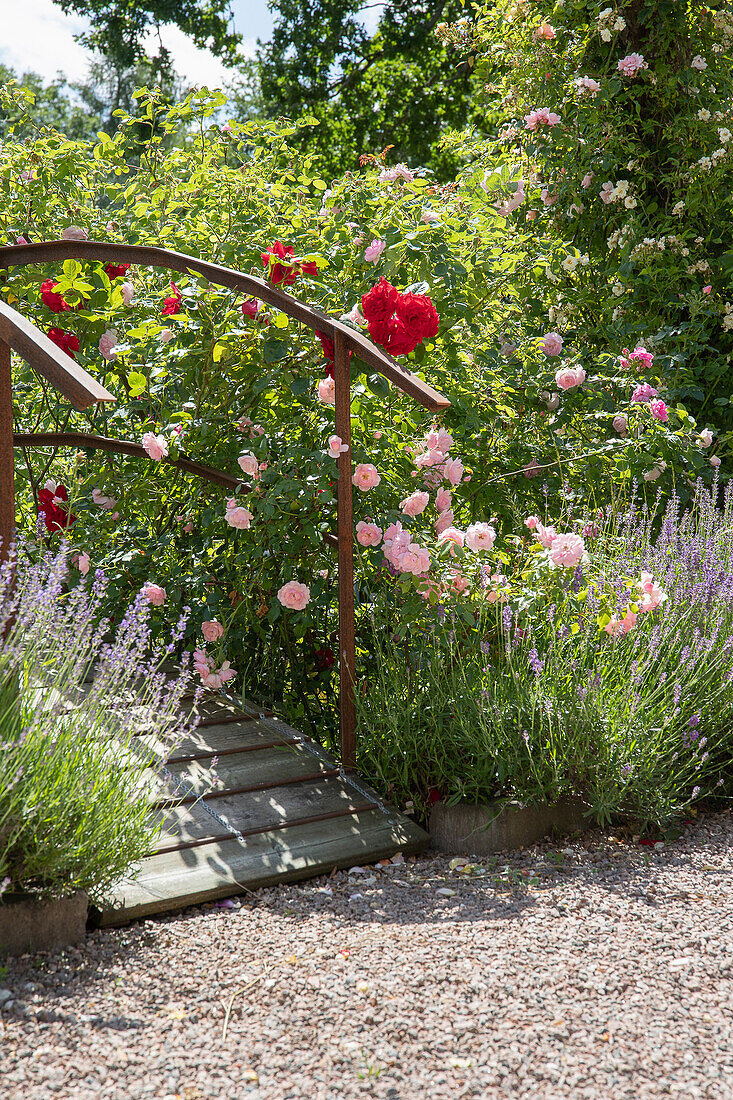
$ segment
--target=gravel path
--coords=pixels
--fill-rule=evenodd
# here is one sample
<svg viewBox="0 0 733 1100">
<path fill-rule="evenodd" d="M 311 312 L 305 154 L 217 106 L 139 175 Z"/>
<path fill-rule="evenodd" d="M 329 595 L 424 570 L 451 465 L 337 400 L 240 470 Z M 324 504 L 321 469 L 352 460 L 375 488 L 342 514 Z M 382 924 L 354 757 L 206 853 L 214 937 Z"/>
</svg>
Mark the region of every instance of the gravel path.
<svg viewBox="0 0 733 1100">
<path fill-rule="evenodd" d="M 364 1096 L 394 1100 L 481 1098 L 733 1098 L 733 902 L 731 895 L 733 816 L 700 816 L 680 840 L 654 850 L 626 838 L 593 835 L 564 845 L 542 844 L 467 874 L 434 857 L 263 891 L 231 909 L 208 906 L 122 929 L 93 933 L 83 949 L 13 960 L 0 974 L 0 1094 L 7 1100 L 138 1100 L 338 1100 Z"/>
</svg>

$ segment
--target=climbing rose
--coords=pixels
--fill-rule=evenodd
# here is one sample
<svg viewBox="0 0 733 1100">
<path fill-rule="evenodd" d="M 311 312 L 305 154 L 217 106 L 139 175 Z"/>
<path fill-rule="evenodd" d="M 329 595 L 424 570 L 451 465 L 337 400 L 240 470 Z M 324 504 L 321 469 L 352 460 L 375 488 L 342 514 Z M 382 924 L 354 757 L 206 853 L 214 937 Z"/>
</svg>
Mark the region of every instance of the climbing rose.
<svg viewBox="0 0 733 1100">
<path fill-rule="evenodd" d="M 617 62 L 617 70 L 628 77 L 633 78 L 639 70 L 648 69 L 648 65 L 641 54 L 637 53 L 632 53 Z"/>
<path fill-rule="evenodd" d="M 99 349 L 103 357 L 107 360 L 114 360 L 118 357 L 116 351 L 114 350 L 117 344 L 117 337 L 114 330 L 107 330 L 100 339 L 99 344 Z"/>
<path fill-rule="evenodd" d="M 255 298 L 251 298 L 245 300 L 242 304 L 241 308 L 243 315 L 252 319 L 256 316 L 259 311 L 260 307 L 258 300 Z"/>
<path fill-rule="evenodd" d="M 361 302 L 363 315 L 368 322 L 385 322 L 392 318 L 398 303 L 400 295 L 396 288 L 391 285 L 385 278 L 381 277 L 378 283 L 366 294 L 362 296 Z"/>
<path fill-rule="evenodd" d="M 91 565 L 91 561 L 88 553 L 85 551 L 79 555 L 77 562 L 77 567 L 83 576 L 87 576 Z"/>
<path fill-rule="evenodd" d="M 289 581 L 279 589 L 277 595 L 279 602 L 285 607 L 297 611 L 301 611 L 306 607 L 310 600 L 310 589 L 306 585 L 296 581 Z"/>
<path fill-rule="evenodd" d="M 586 375 L 584 370 L 581 366 L 575 367 L 568 367 L 557 370 L 555 377 L 556 382 L 560 389 L 565 390 L 581 385 L 585 381 Z"/>
<path fill-rule="evenodd" d="M 464 534 L 457 528 L 451 526 L 446 528 L 438 535 L 438 543 L 451 543 L 450 551 L 453 555 L 456 546 L 463 547 L 464 543 Z"/>
<path fill-rule="evenodd" d="M 628 420 L 624 415 L 618 414 L 613 418 L 613 429 L 621 436 L 627 435 L 628 430 Z"/>
<path fill-rule="evenodd" d="M 335 383 L 333 378 L 329 376 L 320 380 L 317 388 L 319 400 L 324 403 L 335 405 Z"/>
<path fill-rule="evenodd" d="M 668 410 L 664 401 L 660 399 L 652 399 L 649 403 L 649 408 L 651 413 L 654 418 L 662 422 L 666 422 L 668 419 Z"/>
<path fill-rule="evenodd" d="M 175 295 L 165 298 L 161 312 L 163 316 L 174 315 L 180 312 L 182 307 L 182 299 L 175 283 L 171 280 L 170 285 Z"/>
<path fill-rule="evenodd" d="M 441 488 L 436 495 L 435 502 L 436 508 L 440 514 L 451 508 L 452 500 L 452 496 L 451 491 L 445 488 Z"/>
<path fill-rule="evenodd" d="M 236 671 L 230 667 L 230 661 L 225 661 L 218 670 L 213 668 L 205 674 L 201 673 L 201 678 L 204 685 L 212 690 L 218 691 L 225 683 L 236 677 Z"/>
<path fill-rule="evenodd" d="M 41 285 L 41 297 L 44 304 L 54 313 L 58 313 L 66 311 L 70 311 L 72 307 L 65 301 L 62 294 L 53 291 L 53 287 L 57 284 L 55 279 L 48 279 Z"/>
<path fill-rule="evenodd" d="M 419 341 L 416 334 L 410 331 L 404 323 L 398 318 L 392 318 L 385 322 L 370 321 L 368 327 L 370 337 L 393 356 L 406 355 L 413 351 Z"/>
<path fill-rule="evenodd" d="M 547 526 L 538 522 L 534 529 L 534 536 L 545 549 L 549 549 L 554 541 L 558 536 L 556 529 L 552 526 Z"/>
<path fill-rule="evenodd" d="M 214 643 L 219 640 L 224 634 L 224 626 L 215 619 L 202 622 L 202 633 L 205 641 Z"/>
<path fill-rule="evenodd" d="M 584 540 L 575 533 L 557 535 L 552 541 L 549 550 L 549 557 L 553 564 L 567 568 L 573 568 L 580 562 L 585 551 Z"/>
<path fill-rule="evenodd" d="M 126 274 L 131 265 L 129 264 L 117 264 L 109 263 L 104 266 L 104 270 L 111 281 Z"/>
<path fill-rule="evenodd" d="M 556 33 L 552 26 L 547 23 L 543 23 L 535 30 L 534 34 L 537 39 L 543 39 L 547 41 L 553 40 L 556 36 Z"/>
<path fill-rule="evenodd" d="M 226 505 L 225 519 L 228 524 L 237 529 L 247 530 L 250 527 L 253 516 L 245 507 L 237 505 L 236 498 L 229 498 Z"/>
<path fill-rule="evenodd" d="M 562 350 L 563 344 L 563 339 L 557 332 L 550 332 L 545 335 L 542 340 L 542 349 L 548 357 L 553 357 L 559 355 Z"/>
<path fill-rule="evenodd" d="M 166 590 L 162 587 L 152 582 L 146 582 L 142 590 L 147 600 L 155 606 L 162 606 L 166 599 Z"/>
<path fill-rule="evenodd" d="M 701 446 L 706 448 L 712 445 L 713 439 L 713 434 L 708 428 L 700 432 L 699 441 Z"/>
<path fill-rule="evenodd" d="M 379 545 L 382 537 L 382 532 L 380 528 L 372 522 L 359 521 L 356 526 L 356 534 L 357 540 L 361 546 L 366 547 Z"/>
<path fill-rule="evenodd" d="M 561 122 L 561 117 L 555 113 L 551 112 L 546 108 L 541 108 L 533 111 L 525 116 L 525 120 L 526 130 L 535 131 L 539 125 L 546 125 L 551 127 L 557 125 Z"/>
<path fill-rule="evenodd" d="M 121 286 L 121 291 L 124 305 L 128 307 L 132 304 L 134 297 L 134 283 L 130 280 L 126 280 Z"/>
<path fill-rule="evenodd" d="M 466 531 L 465 542 L 469 549 L 475 552 L 490 550 L 494 543 L 496 536 L 496 531 L 492 526 L 486 523 L 476 523 L 469 526 Z"/>
<path fill-rule="evenodd" d="M 263 265 L 271 282 L 275 285 L 282 283 L 287 286 L 291 285 L 295 282 L 297 275 L 297 268 L 291 261 L 294 254 L 293 246 L 285 246 L 278 240 L 269 245 L 261 254 Z"/>
<path fill-rule="evenodd" d="M 404 514 L 413 518 L 421 514 L 427 506 L 429 501 L 429 493 L 417 490 L 400 502 L 400 508 Z"/>
<path fill-rule="evenodd" d="M 455 517 L 452 509 L 448 509 L 445 511 L 440 513 L 438 519 L 435 524 L 436 531 L 436 535 L 439 535 L 453 525 Z"/>
<path fill-rule="evenodd" d="M 537 516 L 531 515 L 525 519 L 524 523 L 530 531 L 533 531 L 540 526 L 541 526 L 541 522 Z"/>
<path fill-rule="evenodd" d="M 352 479 L 353 484 L 358 487 L 361 491 L 367 491 L 380 484 L 381 478 L 375 466 L 372 464 L 359 463 L 356 467 Z"/>
<path fill-rule="evenodd" d="M 141 442 L 145 451 L 150 458 L 155 461 L 159 461 L 168 455 L 168 447 L 164 435 L 156 435 L 152 432 L 148 432 L 143 435 Z"/>
<path fill-rule="evenodd" d="M 386 247 L 386 241 L 379 239 L 373 239 L 366 249 L 364 258 L 366 262 L 372 263 L 376 263 L 385 249 Z"/>
<path fill-rule="evenodd" d="M 340 436 L 336 435 L 332 435 L 328 441 L 328 449 L 327 454 L 334 459 L 338 459 L 339 455 L 343 453 L 347 453 L 349 449 L 348 445 L 344 444 Z"/>
<path fill-rule="evenodd" d="M 461 483 L 464 473 L 464 467 L 462 462 L 459 458 L 454 459 L 448 458 L 445 462 L 443 469 L 444 475 L 451 485 L 456 486 Z"/>
<path fill-rule="evenodd" d="M 415 338 L 418 343 L 424 339 L 436 336 L 439 330 L 439 315 L 430 297 L 423 294 L 415 294 L 411 292 L 406 292 L 400 295 L 396 308 L 397 318 L 402 321 L 410 335 Z"/>
<path fill-rule="evenodd" d="M 251 452 L 244 451 L 238 458 L 238 463 L 243 472 L 249 476 L 257 476 L 259 472 L 259 463 L 257 457 Z"/>
<path fill-rule="evenodd" d="M 49 481 L 44 487 L 38 491 L 38 513 L 43 517 L 46 528 L 50 533 L 67 528 L 73 525 L 77 517 L 59 505 L 68 501 L 68 494 L 65 486 Z"/>
<path fill-rule="evenodd" d="M 77 226 L 71 226 L 66 228 L 62 232 L 62 239 L 66 240 L 83 241 L 88 239 L 88 232 L 84 228 Z"/>
<path fill-rule="evenodd" d="M 50 340 L 73 359 L 75 359 L 74 352 L 79 350 L 79 342 L 78 338 L 75 334 L 56 328 L 50 328 L 47 334 Z"/>
<path fill-rule="evenodd" d="M 631 403 L 648 403 L 653 398 L 657 396 L 658 391 L 653 387 L 647 383 L 641 383 L 635 387 L 631 397 Z"/>
</svg>

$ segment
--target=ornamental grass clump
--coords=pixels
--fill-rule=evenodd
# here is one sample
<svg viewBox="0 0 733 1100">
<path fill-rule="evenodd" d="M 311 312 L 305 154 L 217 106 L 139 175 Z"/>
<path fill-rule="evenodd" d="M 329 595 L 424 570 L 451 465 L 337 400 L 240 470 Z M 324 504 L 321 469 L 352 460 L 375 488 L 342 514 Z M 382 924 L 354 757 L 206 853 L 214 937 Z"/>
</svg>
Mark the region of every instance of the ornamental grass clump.
<svg viewBox="0 0 733 1100">
<path fill-rule="evenodd" d="M 480 609 L 469 623 L 445 602 L 432 622 L 399 640 L 393 623 L 375 623 L 374 643 L 380 651 L 368 685 L 359 696 L 361 763 L 394 799 L 417 802 L 425 809 L 435 800 L 480 802 L 498 798 L 536 804 L 574 796 L 586 802 L 589 819 L 605 822 L 620 817 L 648 827 L 665 827 L 707 796 L 728 797 L 733 789 L 733 491 L 717 504 L 718 492 L 699 489 L 693 510 L 683 514 L 674 500 L 661 518 L 633 511 L 606 533 L 595 536 L 586 560 L 566 572 L 567 598 L 542 608 L 515 584 L 507 585 L 505 597 Z M 593 568 L 593 582 L 583 579 Z"/>
<path fill-rule="evenodd" d="M 82 889 L 98 900 L 148 851 L 160 825 L 151 808 L 150 794 L 168 752 L 187 732 L 191 724 L 181 717 L 181 704 L 192 678 L 186 664 L 172 676 L 166 670 L 184 630 L 184 618 L 166 643 L 151 646 L 149 601 L 142 592 L 114 628 L 99 615 L 107 584 L 103 574 L 70 588 L 66 551 L 31 564 L 22 550 L 17 562 L 5 562 L 0 573 L 0 634 L 4 639 L 0 655 L 0 895 L 29 894 L 40 897 L 61 897 Z"/>
</svg>

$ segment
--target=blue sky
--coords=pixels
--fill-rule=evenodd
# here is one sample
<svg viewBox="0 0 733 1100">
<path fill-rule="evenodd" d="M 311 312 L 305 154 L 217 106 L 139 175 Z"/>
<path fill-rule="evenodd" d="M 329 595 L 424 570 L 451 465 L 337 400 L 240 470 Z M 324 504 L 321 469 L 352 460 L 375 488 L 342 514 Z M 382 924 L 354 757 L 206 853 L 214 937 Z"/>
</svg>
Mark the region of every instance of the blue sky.
<svg viewBox="0 0 733 1100">
<path fill-rule="evenodd" d="M 71 81 L 85 77 L 90 54 L 74 41 L 74 34 L 85 31 L 86 23 L 77 17 L 65 15 L 52 0 L 0 0 L 0 26 L 3 30 L 0 45 L 0 61 L 21 72 L 31 70 L 39 73 L 48 82 L 60 71 Z M 208 51 L 197 50 L 179 30 L 171 26 L 164 28 L 162 36 L 165 45 L 172 53 L 176 69 L 191 82 L 215 86 L 226 79 L 226 71 Z M 232 5 L 236 30 L 243 35 L 245 52 L 252 53 L 257 38 L 267 39 L 271 31 L 272 19 L 265 0 L 233 0 Z"/>
</svg>

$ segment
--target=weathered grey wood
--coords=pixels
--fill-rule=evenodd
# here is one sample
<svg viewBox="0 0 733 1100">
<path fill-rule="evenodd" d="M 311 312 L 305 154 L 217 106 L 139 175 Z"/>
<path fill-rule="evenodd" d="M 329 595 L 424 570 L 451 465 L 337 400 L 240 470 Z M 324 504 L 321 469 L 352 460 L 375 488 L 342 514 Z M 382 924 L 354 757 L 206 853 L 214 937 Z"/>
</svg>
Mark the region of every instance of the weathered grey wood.
<svg viewBox="0 0 733 1100">
<path fill-rule="evenodd" d="M 376 808 L 348 818 L 319 822 L 247 838 L 245 846 L 234 840 L 149 858 L 144 861 L 134 878 L 118 887 L 113 903 L 102 915 L 102 925 L 121 924 L 133 919 L 241 893 L 271 884 L 304 879 L 339 868 L 389 857 L 400 851 L 409 854 L 423 849 L 429 843 L 429 836 L 407 819 L 397 814 L 389 816 Z"/>
<path fill-rule="evenodd" d="M 166 770 L 178 780 L 182 780 L 192 789 L 191 793 L 202 795 L 212 792 L 269 782 L 275 783 L 330 770 L 327 764 L 315 757 L 302 746 L 285 746 L 251 753 L 236 753 L 220 758 L 213 770 L 209 760 L 197 760 L 180 763 L 169 763 Z M 151 794 L 156 798 L 165 798 L 170 782 L 166 777 L 155 777 L 151 776 Z"/>
</svg>

